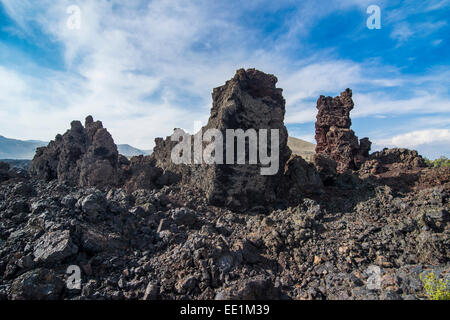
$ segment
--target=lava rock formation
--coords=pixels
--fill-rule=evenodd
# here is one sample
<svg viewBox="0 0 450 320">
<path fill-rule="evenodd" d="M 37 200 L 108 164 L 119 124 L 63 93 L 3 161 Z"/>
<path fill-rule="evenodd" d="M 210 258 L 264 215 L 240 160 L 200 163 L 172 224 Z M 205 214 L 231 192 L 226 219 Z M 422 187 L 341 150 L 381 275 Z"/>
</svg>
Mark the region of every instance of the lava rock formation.
<svg viewBox="0 0 450 320">
<path fill-rule="evenodd" d="M 368 138 L 361 139 L 359 142 L 353 130 L 350 129 L 351 125 L 350 112 L 354 107 L 351 90 L 347 89 L 338 96 L 334 98 L 321 96 L 317 102 L 317 109 L 319 110 L 316 123 L 316 139 L 317 143 L 316 150 L 316 154 L 329 154 L 337 163 L 337 170 L 341 173 L 349 169 L 356 170 L 365 162 L 369 155 L 371 144 Z"/>
</svg>

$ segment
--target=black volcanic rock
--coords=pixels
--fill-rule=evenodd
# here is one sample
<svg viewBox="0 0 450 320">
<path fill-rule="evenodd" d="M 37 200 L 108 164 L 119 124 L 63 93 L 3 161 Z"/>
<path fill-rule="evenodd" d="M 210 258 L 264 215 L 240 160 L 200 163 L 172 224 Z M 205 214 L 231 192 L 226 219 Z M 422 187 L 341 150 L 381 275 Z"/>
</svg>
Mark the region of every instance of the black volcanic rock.
<svg viewBox="0 0 450 320">
<path fill-rule="evenodd" d="M 94 186 L 99 188 L 124 186 L 128 191 L 132 192 L 138 189 L 148 189 L 159 188 L 167 184 L 178 182 L 177 176 L 160 168 L 155 167 L 155 160 L 147 156 L 132 157 L 129 161 L 125 156 L 118 154 L 118 149 L 111 135 L 99 120 L 94 122 L 92 116 L 87 116 L 84 128 L 80 121 L 73 121 L 70 129 L 63 135 L 57 135 L 54 141 L 50 142 L 47 147 L 38 148 L 30 168 L 30 174 L 47 181 L 55 180 L 68 183 L 73 186 L 89 187 Z"/>
<path fill-rule="evenodd" d="M 377 161 L 382 166 L 394 165 L 396 168 L 409 169 L 426 168 L 426 163 L 422 156 L 420 156 L 416 150 L 412 150 L 399 148 L 395 148 L 393 149 L 384 149 L 375 153 L 371 154 L 369 159 Z"/>
<path fill-rule="evenodd" d="M 10 179 L 10 166 L 9 164 L 4 162 L 0 162 L 0 182 L 2 182 Z"/>
<path fill-rule="evenodd" d="M 85 128 L 79 121 L 72 121 L 71 128 L 63 135 L 57 135 L 54 141 L 51 141 L 47 147 L 38 148 L 30 169 L 31 173 L 38 177 L 49 181 L 57 178 L 60 182 L 65 181 L 73 185 L 88 186 L 98 186 L 117 185 L 119 180 L 118 167 L 118 161 L 119 155 L 115 144 L 111 136 L 100 121 L 94 122 L 91 116 L 86 118 Z"/>
<path fill-rule="evenodd" d="M 286 164 L 285 177 L 284 175 L 285 182 L 279 187 L 283 189 L 286 185 L 290 188 L 288 192 L 289 192 L 290 198 L 297 198 L 301 195 L 309 194 L 315 194 L 319 193 L 323 191 L 323 182 L 317 170 L 313 164 L 309 163 L 300 156 L 292 155 L 288 162 Z"/>
<path fill-rule="evenodd" d="M 12 285 L 11 290 L 11 298 L 15 300 L 55 300 L 59 298 L 64 288 L 64 283 L 52 270 L 44 269 L 35 269 L 24 274 L 17 278 Z"/>
<path fill-rule="evenodd" d="M 337 174 L 337 164 L 335 160 L 329 155 L 325 154 L 314 154 L 311 158 L 311 160 L 319 174 L 324 184 L 328 185 L 333 184 L 336 178 Z"/>
<path fill-rule="evenodd" d="M 355 170 L 359 169 L 361 164 L 365 162 L 369 155 L 371 144 L 368 138 L 364 138 L 359 142 L 354 132 L 350 128 L 351 124 L 350 113 L 354 106 L 352 98 L 352 91 L 348 89 L 335 98 L 321 96 L 317 102 L 317 106 L 318 112 L 316 124 L 316 139 L 317 143 L 316 150 L 316 154 L 329 154 L 337 163 L 337 171 L 341 173 L 348 169 Z"/>
<path fill-rule="evenodd" d="M 62 260 L 74 254 L 78 251 L 78 247 L 72 243 L 70 233 L 67 229 L 66 231 L 59 231 L 46 234 L 41 237 L 36 243 L 34 250 L 34 255 L 36 260 L 40 262 L 44 262 L 49 263 Z"/>
<path fill-rule="evenodd" d="M 11 180 L 19 179 L 24 179 L 28 178 L 28 176 L 27 171 L 23 170 L 23 169 L 11 166 L 9 163 L 0 161 L 0 183 Z"/>
<path fill-rule="evenodd" d="M 214 89 L 212 96 L 213 104 L 208 124 L 201 129 L 203 133 L 210 129 L 218 129 L 223 137 L 223 153 L 225 162 L 227 149 L 226 134 L 227 129 L 241 129 L 245 131 L 253 128 L 257 133 L 261 129 L 275 129 L 279 130 L 279 157 L 277 161 L 278 171 L 273 175 L 261 175 L 261 164 L 248 164 L 249 145 L 246 141 L 246 164 L 213 164 L 181 165 L 174 165 L 170 160 L 171 151 L 177 143 L 171 141 L 170 137 L 165 140 L 156 138 L 156 144 L 153 155 L 159 165 L 181 175 L 184 182 L 204 191 L 210 203 L 240 210 L 268 204 L 275 202 L 277 197 L 278 188 L 283 176 L 285 165 L 291 154 L 290 150 L 287 146 L 287 131 L 284 125 L 285 101 L 282 95 L 282 89 L 276 88 L 277 79 L 274 75 L 270 75 L 254 69 L 240 69 L 232 79 L 227 81 L 225 85 Z M 194 142 L 200 133 L 190 137 Z M 268 151 L 270 155 L 270 139 L 268 139 Z M 235 140 L 233 148 L 237 149 L 237 145 Z"/>
<path fill-rule="evenodd" d="M 161 188 L 162 186 L 174 184 L 180 181 L 180 176 L 172 171 L 163 169 L 157 166 L 157 162 L 153 157 L 140 155 L 132 158 L 131 159 L 127 166 L 124 166 L 122 181 L 124 181 L 124 187 L 129 193 L 141 189 L 145 189 L 149 190 Z"/>
</svg>

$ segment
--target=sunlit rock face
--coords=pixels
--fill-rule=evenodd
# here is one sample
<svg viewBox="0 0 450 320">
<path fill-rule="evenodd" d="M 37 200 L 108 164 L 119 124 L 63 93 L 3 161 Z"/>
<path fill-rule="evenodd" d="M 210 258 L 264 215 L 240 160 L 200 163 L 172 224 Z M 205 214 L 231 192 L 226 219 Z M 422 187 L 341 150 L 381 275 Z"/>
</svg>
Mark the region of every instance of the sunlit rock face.
<svg viewBox="0 0 450 320">
<path fill-rule="evenodd" d="M 341 173 L 349 169 L 356 170 L 368 159 L 371 143 L 367 137 L 359 141 L 353 130 L 350 129 L 351 125 L 350 112 L 354 107 L 354 103 L 352 99 L 352 91 L 347 89 L 335 98 L 322 96 L 318 99 L 317 104 L 318 113 L 315 127 L 316 131 L 315 137 L 317 142 L 316 151 L 317 154 L 329 154 L 337 163 L 337 171 Z"/>
</svg>

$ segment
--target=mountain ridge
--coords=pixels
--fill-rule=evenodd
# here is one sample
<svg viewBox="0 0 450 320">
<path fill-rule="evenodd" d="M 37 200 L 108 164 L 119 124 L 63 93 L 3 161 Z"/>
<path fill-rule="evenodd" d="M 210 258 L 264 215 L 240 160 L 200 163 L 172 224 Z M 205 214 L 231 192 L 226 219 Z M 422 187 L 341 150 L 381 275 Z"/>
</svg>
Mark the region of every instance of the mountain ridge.
<svg viewBox="0 0 450 320">
<path fill-rule="evenodd" d="M 36 140 L 22 140 L 7 138 L 1 135 L 0 136 L 0 158 L 11 158 L 21 160 L 27 160 L 32 159 L 34 155 L 37 148 L 48 144 L 47 142 Z"/>
<path fill-rule="evenodd" d="M 37 140 L 22 140 L 10 138 L 0 135 L 0 159 L 23 160 L 29 160 L 33 159 L 37 148 L 47 146 L 49 142 Z M 137 156 L 142 155 L 148 155 L 152 153 L 147 150 L 142 150 L 134 147 L 128 144 L 120 144 L 117 145 L 119 153 L 127 157 Z"/>
</svg>

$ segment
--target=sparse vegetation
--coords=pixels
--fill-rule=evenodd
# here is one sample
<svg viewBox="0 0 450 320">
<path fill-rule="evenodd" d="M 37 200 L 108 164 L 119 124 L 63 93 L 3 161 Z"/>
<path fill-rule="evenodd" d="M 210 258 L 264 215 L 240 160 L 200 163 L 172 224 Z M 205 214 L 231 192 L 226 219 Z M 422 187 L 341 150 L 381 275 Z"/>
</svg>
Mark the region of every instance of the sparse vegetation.
<svg viewBox="0 0 450 320">
<path fill-rule="evenodd" d="M 426 158 L 424 159 L 426 164 L 431 167 L 439 168 L 440 167 L 450 167 L 450 159 L 444 156 L 442 156 L 439 158 L 434 160 L 430 160 Z"/>
<path fill-rule="evenodd" d="M 438 279 L 434 273 L 431 272 L 424 276 L 420 274 L 420 278 L 423 284 L 425 293 L 429 300 L 450 300 L 450 291 L 448 288 L 448 280 Z"/>
</svg>

